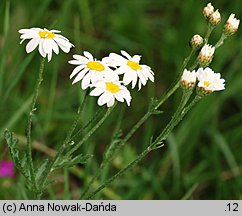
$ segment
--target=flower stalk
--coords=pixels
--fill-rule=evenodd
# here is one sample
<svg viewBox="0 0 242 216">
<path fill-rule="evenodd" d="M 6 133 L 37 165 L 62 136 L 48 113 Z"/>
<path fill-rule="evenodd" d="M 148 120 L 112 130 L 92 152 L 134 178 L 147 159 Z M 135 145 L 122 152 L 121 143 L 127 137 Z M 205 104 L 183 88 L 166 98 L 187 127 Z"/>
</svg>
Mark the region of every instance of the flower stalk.
<svg viewBox="0 0 242 216">
<path fill-rule="evenodd" d="M 35 180 L 35 173 L 33 161 L 32 154 L 32 145 L 31 138 L 32 122 L 34 113 L 36 110 L 36 102 L 39 94 L 39 90 L 42 82 L 43 80 L 44 64 L 45 60 L 43 57 L 41 61 L 40 68 L 38 78 L 34 89 L 34 93 L 31 105 L 31 109 L 29 113 L 27 127 L 27 156 L 29 165 L 30 177 L 35 190 L 37 189 L 36 183 Z"/>
</svg>

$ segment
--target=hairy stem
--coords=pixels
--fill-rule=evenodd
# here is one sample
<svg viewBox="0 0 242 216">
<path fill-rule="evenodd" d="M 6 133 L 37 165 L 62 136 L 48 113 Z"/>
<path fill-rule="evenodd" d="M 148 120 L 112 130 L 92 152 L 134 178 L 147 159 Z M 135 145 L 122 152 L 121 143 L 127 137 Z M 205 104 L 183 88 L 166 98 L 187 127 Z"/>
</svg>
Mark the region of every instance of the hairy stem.
<svg viewBox="0 0 242 216">
<path fill-rule="evenodd" d="M 83 137 L 81 141 L 74 146 L 73 147 L 64 157 L 68 157 L 72 154 L 79 148 L 80 148 L 85 141 L 100 127 L 105 120 L 110 114 L 113 110 L 116 105 L 116 102 L 115 105 L 109 108 L 108 109 L 104 116 L 100 119 L 94 127 Z"/>
<path fill-rule="evenodd" d="M 186 107 L 182 109 L 181 109 L 188 100 L 190 96 L 191 95 L 186 95 L 188 96 L 183 97 L 179 107 L 180 107 L 174 115 L 170 122 L 169 121 L 168 125 L 154 141 L 141 153 L 130 163 L 124 168 L 117 173 L 106 181 L 99 187 L 87 197 L 87 199 L 91 199 L 93 197 L 104 188 L 108 185 L 110 184 L 119 177 L 121 177 L 125 172 L 129 170 L 140 161 L 151 151 L 154 149 L 156 149 L 158 144 L 164 140 L 165 140 L 170 131 L 179 123 L 186 114 L 201 98 L 200 96 L 196 96 L 192 102 Z"/>
<path fill-rule="evenodd" d="M 33 116 L 36 109 L 36 103 L 39 93 L 40 86 L 43 80 L 43 76 L 44 66 L 45 59 L 43 58 L 41 61 L 39 73 L 37 81 L 34 89 L 34 93 L 31 105 L 31 109 L 29 113 L 27 127 L 27 156 L 30 169 L 30 175 L 31 181 L 35 189 L 37 189 L 37 188 L 35 180 L 35 172 L 33 163 L 32 152 L 32 148 L 31 135 Z"/>
<path fill-rule="evenodd" d="M 179 73 L 177 76 L 177 78 L 173 83 L 170 88 L 166 91 L 158 101 L 158 103 L 154 106 L 152 111 L 149 109 L 145 115 L 140 119 L 130 131 L 120 142 L 116 143 L 115 148 L 111 145 L 109 146 L 111 147 L 106 150 L 106 152 L 110 151 L 110 148 L 114 148 L 112 150 L 112 154 L 109 154 L 109 157 L 105 158 L 101 164 L 98 170 L 98 171 L 93 177 L 83 192 L 80 198 L 85 200 L 86 196 L 86 195 L 90 188 L 96 178 L 98 178 L 101 172 L 105 167 L 106 164 L 110 163 L 113 157 L 125 144 L 133 135 L 140 127 L 153 113 L 156 110 L 176 91 L 179 87 L 180 82 L 180 78 L 183 72 L 194 53 L 195 53 L 196 49 L 194 49 L 196 48 L 192 49 L 190 53 L 185 59 L 182 65 Z"/>
<path fill-rule="evenodd" d="M 68 144 L 71 140 L 71 137 L 78 123 L 82 112 L 84 107 L 86 98 L 86 93 L 81 104 L 78 108 L 78 110 L 71 127 L 67 134 L 67 135 L 63 143 L 57 152 L 55 156 L 52 160 L 50 164 L 44 172 L 43 174 L 42 181 L 41 185 L 40 186 L 40 190 L 42 187 L 45 183 L 47 179 L 47 178 L 55 164 L 58 160 L 59 158 L 66 148 Z M 39 196 L 41 197 L 42 192 L 41 191 Z"/>
</svg>

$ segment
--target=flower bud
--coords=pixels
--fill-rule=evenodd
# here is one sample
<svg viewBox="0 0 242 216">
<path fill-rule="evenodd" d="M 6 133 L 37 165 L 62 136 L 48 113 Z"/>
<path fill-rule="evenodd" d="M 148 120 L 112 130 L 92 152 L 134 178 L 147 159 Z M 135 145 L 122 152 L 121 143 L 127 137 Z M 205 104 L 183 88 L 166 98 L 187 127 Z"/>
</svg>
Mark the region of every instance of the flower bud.
<svg viewBox="0 0 242 216">
<path fill-rule="evenodd" d="M 232 35 L 233 34 L 237 31 L 239 26 L 240 20 L 235 18 L 235 14 L 231 14 L 228 19 L 224 27 L 224 34 L 228 36 Z"/>
<path fill-rule="evenodd" d="M 204 7 L 203 12 L 203 14 L 205 18 L 209 18 L 210 15 L 214 12 L 214 8 L 211 3 L 208 3 L 206 7 Z"/>
<path fill-rule="evenodd" d="M 194 88 L 196 81 L 196 73 L 194 69 L 191 73 L 189 70 L 185 69 L 181 78 L 181 79 L 180 83 L 182 88 L 192 90 Z"/>
<path fill-rule="evenodd" d="M 214 52 L 215 52 L 215 48 L 211 45 L 205 44 L 202 48 L 198 56 L 198 60 L 200 65 L 202 66 L 200 67 L 204 67 L 210 64 L 212 60 Z"/>
<path fill-rule="evenodd" d="M 221 21 L 221 16 L 218 10 L 216 10 L 216 11 L 212 13 L 209 17 L 209 21 L 213 26 L 217 26 Z"/>
<path fill-rule="evenodd" d="M 193 36 L 190 42 L 190 43 L 193 49 L 194 48 L 199 48 L 203 43 L 203 38 L 199 35 L 197 34 Z"/>
</svg>

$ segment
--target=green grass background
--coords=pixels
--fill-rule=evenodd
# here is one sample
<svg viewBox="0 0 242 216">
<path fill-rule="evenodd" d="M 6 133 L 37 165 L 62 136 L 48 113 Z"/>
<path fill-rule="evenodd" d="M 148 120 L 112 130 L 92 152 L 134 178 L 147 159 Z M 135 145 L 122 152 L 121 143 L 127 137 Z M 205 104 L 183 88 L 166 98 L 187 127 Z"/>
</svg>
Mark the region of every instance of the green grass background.
<svg viewBox="0 0 242 216">
<path fill-rule="evenodd" d="M 25 44 L 19 45 L 20 40 L 18 30 L 22 28 L 41 27 L 59 29 L 75 46 L 68 55 L 61 52 L 58 56 L 54 55 L 50 63 L 46 64 L 43 83 L 37 105 L 37 110 L 33 124 L 33 139 L 36 147 L 33 154 L 36 165 L 54 152 L 63 141 L 84 93 L 77 84 L 72 86 L 69 77 L 73 67 L 67 63 L 75 52 L 80 54 L 86 49 L 98 58 L 104 57 L 111 52 L 118 52 L 123 49 L 132 54 L 142 54 L 142 62 L 150 66 L 155 73 L 155 83 L 150 83 L 139 91 L 132 90 L 133 99 L 130 107 L 120 104 L 97 132 L 86 142 L 81 151 L 95 155 L 87 164 L 63 171 L 59 170 L 53 174 L 54 184 L 48 188 L 43 198 L 50 199 L 78 199 L 81 191 L 91 177 L 97 170 L 102 158 L 102 154 L 110 141 L 119 116 L 123 113 L 121 125 L 124 135 L 128 132 L 132 126 L 146 112 L 151 97 L 159 97 L 170 85 L 175 78 L 184 58 L 190 53 L 188 42 L 196 32 L 204 36 L 206 29 L 206 23 L 202 14 L 202 9 L 209 2 L 198 0 L 121 0 L 70 0 L 66 1 L 52 0 L 0 0 L 0 129 L 1 137 L 5 128 L 11 129 L 20 140 L 20 146 L 24 148 L 27 118 L 34 86 L 37 76 L 40 63 L 40 56 L 37 52 L 26 55 Z M 241 56 L 242 48 L 242 33 L 241 27 L 236 34 L 226 41 L 224 45 L 216 51 L 211 67 L 216 72 L 220 72 L 226 80 L 226 90 L 209 95 L 196 105 L 167 139 L 163 148 L 150 154 L 129 172 L 109 186 L 95 198 L 110 199 L 242 199 L 242 189 L 242 72 Z M 120 170 L 139 154 L 148 144 L 150 136 L 158 134 L 169 120 L 179 101 L 181 95 L 179 91 L 162 106 L 163 114 L 151 117 L 138 131 L 115 158 L 111 165 L 95 183 L 93 189 L 103 180 Z M 14 179 L 0 178 L 0 199 L 31 199 L 31 195 L 25 188 L 25 181 L 17 171 Z M 232 12 L 241 19 L 241 0 L 217 0 L 211 3 L 221 12 L 223 24 Z M 100 107 L 97 106 L 97 98 L 88 97 L 83 116 L 81 118 L 81 125 L 88 121 Z M 10 159 L 4 138 L 0 139 L 0 159 Z M 214 45 L 220 36 L 223 27 L 222 23 L 213 33 L 209 42 Z"/>
</svg>

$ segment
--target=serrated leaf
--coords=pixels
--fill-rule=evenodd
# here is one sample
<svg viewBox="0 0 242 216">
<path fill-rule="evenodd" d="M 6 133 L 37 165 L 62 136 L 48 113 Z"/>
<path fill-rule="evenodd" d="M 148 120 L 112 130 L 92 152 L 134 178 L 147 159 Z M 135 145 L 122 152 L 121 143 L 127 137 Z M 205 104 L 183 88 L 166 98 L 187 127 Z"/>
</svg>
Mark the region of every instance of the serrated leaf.
<svg viewBox="0 0 242 216">
<path fill-rule="evenodd" d="M 78 164 L 83 164 L 87 163 L 88 159 L 92 157 L 93 155 L 88 154 L 84 155 L 80 154 L 82 155 L 79 155 L 73 158 L 69 158 L 69 159 L 67 158 L 58 163 L 59 164 L 55 167 L 63 167 L 68 168 L 74 166 Z"/>
<path fill-rule="evenodd" d="M 17 148 L 16 148 L 18 141 L 18 140 L 13 138 L 13 133 L 7 130 L 5 130 L 4 133 L 4 137 L 6 140 L 10 153 L 11 156 L 15 164 L 18 166 L 20 165 L 19 156 L 19 152 Z"/>
<path fill-rule="evenodd" d="M 37 170 L 36 175 L 36 181 L 40 183 L 41 183 L 42 179 L 42 176 L 44 172 L 47 168 L 49 164 L 49 159 L 45 159 L 43 163 L 41 164 Z"/>
<path fill-rule="evenodd" d="M 19 163 L 20 170 L 23 174 L 27 180 L 31 181 L 30 176 L 30 172 L 29 168 L 30 169 L 27 156 L 27 155 L 26 151 L 23 155 L 24 156 L 20 158 Z"/>
<path fill-rule="evenodd" d="M 112 139 L 111 143 L 108 148 L 105 154 L 104 155 L 104 159 L 107 160 L 111 158 L 115 151 L 117 144 L 121 142 L 123 140 L 119 138 L 122 136 L 122 132 L 118 132 L 116 133 L 115 133 Z"/>
</svg>

